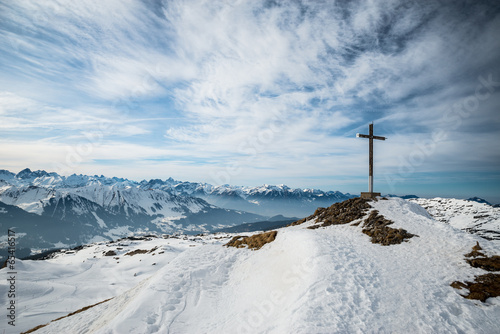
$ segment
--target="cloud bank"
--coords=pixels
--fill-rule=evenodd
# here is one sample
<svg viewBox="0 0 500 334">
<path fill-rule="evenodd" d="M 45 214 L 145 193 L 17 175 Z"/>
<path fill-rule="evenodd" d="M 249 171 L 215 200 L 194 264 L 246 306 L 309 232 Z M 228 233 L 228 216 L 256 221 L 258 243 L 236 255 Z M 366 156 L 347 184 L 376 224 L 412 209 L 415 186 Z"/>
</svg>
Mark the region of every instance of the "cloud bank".
<svg viewBox="0 0 500 334">
<path fill-rule="evenodd" d="M 376 182 L 382 191 L 405 192 L 421 180 L 429 180 L 429 188 L 457 181 L 456 177 L 488 179 L 477 191 L 492 194 L 491 184 L 500 185 L 500 151 L 491 145 L 500 138 L 499 101 L 500 7 L 496 1 L 236 1 L 125 1 L 21 1 L 0 3 L 0 51 L 3 60 L 0 66 L 0 138 L 5 168 L 18 169 L 26 167 L 51 169 L 55 162 L 66 165 L 65 173 L 115 173 L 117 165 L 129 178 L 165 177 L 237 184 L 286 183 L 294 186 L 357 191 L 365 189 L 367 142 L 355 138 L 355 132 L 367 132 L 367 124 L 373 121 L 377 132 L 390 140 L 376 144 Z M 68 152 L 75 152 L 88 148 L 77 163 L 68 161 Z M 52 152 L 49 162 L 36 152 Z"/>
</svg>

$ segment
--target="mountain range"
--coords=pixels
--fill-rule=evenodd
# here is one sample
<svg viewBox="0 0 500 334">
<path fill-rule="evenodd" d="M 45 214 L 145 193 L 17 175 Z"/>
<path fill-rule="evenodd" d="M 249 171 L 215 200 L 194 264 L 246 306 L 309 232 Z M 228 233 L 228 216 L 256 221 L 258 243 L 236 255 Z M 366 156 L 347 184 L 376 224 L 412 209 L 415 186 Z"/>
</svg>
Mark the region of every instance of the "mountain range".
<svg viewBox="0 0 500 334">
<path fill-rule="evenodd" d="M 265 185 L 260 187 L 216 186 L 204 183 L 182 182 L 169 178 L 165 180 L 155 179 L 138 182 L 116 177 L 77 175 L 63 176 L 41 170 L 35 171 L 25 169 L 16 174 L 6 170 L 0 170 L 0 224 L 17 228 L 21 237 L 18 244 L 19 249 L 27 248 L 44 249 L 58 247 L 69 247 L 86 243 L 119 238 L 130 234 L 145 233 L 182 233 L 193 234 L 210 232 L 238 225 L 267 221 L 270 216 L 284 215 L 283 221 L 295 216 L 303 217 L 320 206 L 326 206 L 355 196 L 332 191 L 328 192 L 311 189 L 292 189 L 284 185 L 273 186 Z M 0 245 L 5 242 L 5 237 L 0 237 Z"/>
<path fill-rule="evenodd" d="M 220 231 L 229 232 L 263 230 L 285 225 L 308 215 L 319 207 L 326 207 L 356 196 L 335 191 L 326 192 L 315 189 L 292 189 L 285 185 L 250 187 L 224 185 L 218 186 L 202 183 L 177 181 L 171 178 L 136 181 L 115 177 L 76 175 L 65 176 L 40 170 L 34 171 L 27 168 L 16 174 L 6 170 L 0 170 L 0 227 L 5 228 L 15 227 L 18 233 L 18 257 L 28 256 L 33 250 L 74 247 L 82 244 L 115 239 L 134 234 L 177 234 L 196 234 Z M 484 218 L 477 218 L 478 224 L 462 228 L 472 229 L 482 235 L 491 237 L 490 229 Z M 468 207 L 470 201 L 492 209 L 483 199 L 473 198 L 466 201 L 454 203 L 451 207 L 458 211 Z M 415 201 L 430 208 L 432 203 L 413 195 L 401 197 Z M 0 237 L 0 260 L 6 253 L 6 235 Z"/>
</svg>

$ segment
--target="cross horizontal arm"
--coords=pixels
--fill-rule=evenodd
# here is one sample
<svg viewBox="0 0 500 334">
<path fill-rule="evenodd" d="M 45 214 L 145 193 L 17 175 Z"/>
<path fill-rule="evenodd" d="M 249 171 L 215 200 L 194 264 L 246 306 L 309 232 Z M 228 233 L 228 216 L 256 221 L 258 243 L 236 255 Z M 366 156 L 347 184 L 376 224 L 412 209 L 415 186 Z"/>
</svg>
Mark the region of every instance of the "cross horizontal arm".
<svg viewBox="0 0 500 334">
<path fill-rule="evenodd" d="M 358 137 L 371 139 L 384 140 L 387 138 L 385 137 L 377 136 L 373 136 L 361 134 L 357 134 L 356 136 Z"/>
</svg>

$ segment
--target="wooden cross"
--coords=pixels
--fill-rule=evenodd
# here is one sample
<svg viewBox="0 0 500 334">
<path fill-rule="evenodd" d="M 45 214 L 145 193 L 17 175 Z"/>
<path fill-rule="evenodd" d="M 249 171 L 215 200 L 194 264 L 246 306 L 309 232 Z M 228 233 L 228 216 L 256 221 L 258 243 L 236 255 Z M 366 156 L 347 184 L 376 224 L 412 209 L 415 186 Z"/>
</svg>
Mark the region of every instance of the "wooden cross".
<svg viewBox="0 0 500 334">
<path fill-rule="evenodd" d="M 385 140 L 386 138 L 387 137 L 375 136 L 374 137 L 373 130 L 373 123 L 372 123 L 370 124 L 369 125 L 369 135 L 360 134 L 356 134 L 356 137 L 367 138 L 369 139 L 369 193 L 363 193 L 362 192 L 362 197 L 371 197 L 380 196 L 380 194 L 378 193 L 373 193 L 373 141 L 374 139 L 381 140 Z"/>
</svg>

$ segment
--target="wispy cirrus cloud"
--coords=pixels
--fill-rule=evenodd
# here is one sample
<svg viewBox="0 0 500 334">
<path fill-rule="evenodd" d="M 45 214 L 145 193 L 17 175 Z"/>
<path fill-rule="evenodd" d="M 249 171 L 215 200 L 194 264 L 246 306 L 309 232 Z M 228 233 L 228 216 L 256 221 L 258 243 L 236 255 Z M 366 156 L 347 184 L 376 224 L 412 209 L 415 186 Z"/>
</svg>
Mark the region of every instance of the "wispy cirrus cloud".
<svg viewBox="0 0 500 334">
<path fill-rule="evenodd" d="M 76 143 L 102 122 L 115 124 L 99 143 L 114 157 L 111 147 L 130 151 L 131 164 L 128 172 L 135 175 L 134 169 L 142 158 L 157 166 L 190 166 L 176 169 L 177 177 L 188 179 L 194 173 L 211 183 L 210 171 L 225 171 L 229 165 L 239 165 L 242 171 L 231 176 L 231 183 L 257 183 L 296 179 L 295 186 L 319 186 L 331 177 L 326 187 L 350 179 L 359 188 L 364 169 L 354 164 L 364 164 L 365 144 L 352 139 L 355 133 L 365 131 L 367 122 L 376 121 L 378 130 L 393 139 L 385 142 L 379 166 L 391 170 L 416 142 L 424 140 L 440 129 L 453 127 L 446 120 L 447 113 L 475 93 L 481 77 L 499 83 L 500 9 L 495 1 L 468 2 L 420 1 L 245 1 L 240 2 L 188 0 L 156 1 L 47 1 L 41 2 L 25 0 L 0 4 L 0 53 L 3 57 L 0 103 L 4 139 L 26 141 L 25 132 L 37 128 L 28 138 L 57 146 L 67 137 Z M 488 99 L 480 102 L 474 113 L 462 118 L 460 126 L 452 129 L 418 170 L 439 173 L 449 168 L 449 161 L 453 156 L 456 171 L 481 170 L 487 161 L 492 171 L 499 168 L 498 154 L 486 149 L 488 141 L 499 135 L 498 90 L 495 85 Z M 132 144 L 143 148 L 144 156 L 128 146 Z M 316 179 L 301 185 L 306 173 Z M 87 160 L 88 165 L 103 158 L 96 156 Z M 476 159 L 464 158 L 473 151 Z M 152 148 L 168 148 L 162 153 Z"/>
<path fill-rule="evenodd" d="M 140 120 L 135 119 L 133 120 L 125 118 L 118 119 L 119 113 L 114 113 L 107 109 L 90 108 L 76 109 L 69 109 L 47 105 L 31 99 L 25 98 L 9 92 L 2 92 L 0 95 L 0 129 L 2 129 L 4 135 L 9 135 L 19 139 L 18 135 L 26 136 L 28 132 L 35 132 L 34 137 L 40 137 L 41 133 L 57 132 L 59 137 L 65 142 L 72 138 L 78 138 L 83 133 L 92 131 L 95 132 L 102 128 L 106 127 L 106 131 L 101 135 L 112 136 L 130 136 L 142 134 L 147 134 L 149 131 L 145 128 L 140 128 Z"/>
</svg>

